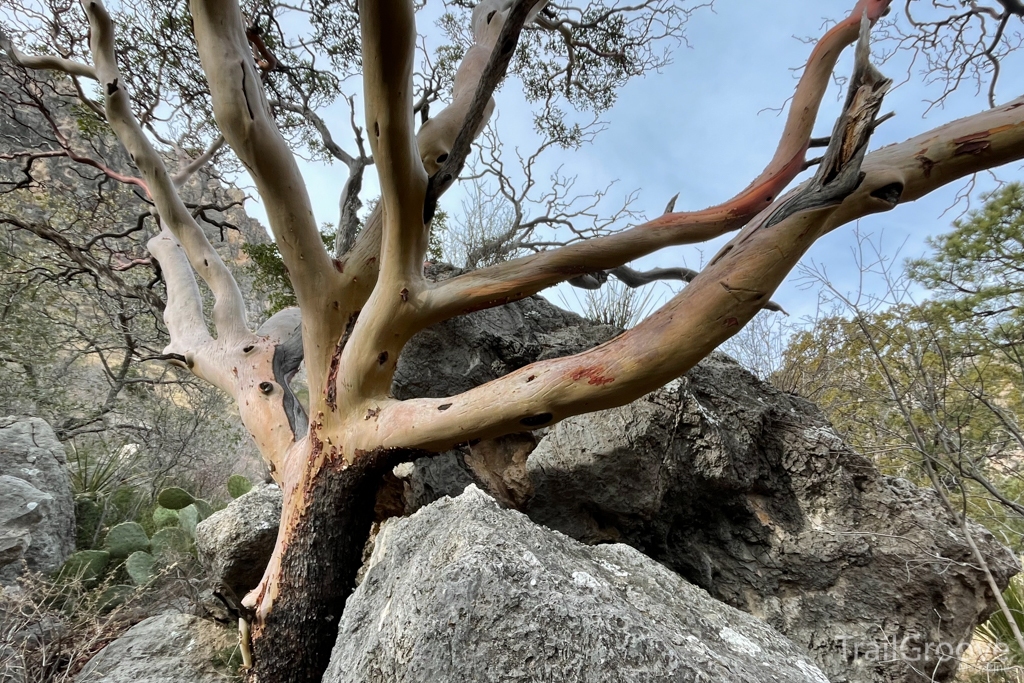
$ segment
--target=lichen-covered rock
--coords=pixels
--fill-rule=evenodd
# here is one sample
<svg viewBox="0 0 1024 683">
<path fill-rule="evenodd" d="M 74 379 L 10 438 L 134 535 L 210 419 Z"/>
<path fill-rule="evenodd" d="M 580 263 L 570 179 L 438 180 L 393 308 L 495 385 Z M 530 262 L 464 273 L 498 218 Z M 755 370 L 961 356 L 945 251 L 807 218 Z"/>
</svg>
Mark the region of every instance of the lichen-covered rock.
<svg viewBox="0 0 1024 683">
<path fill-rule="evenodd" d="M 48 424 L 40 418 L 0 418 L 0 475 L 5 478 L 0 491 L 0 566 L 8 565 L 0 570 L 0 582 L 8 582 L 17 576 L 22 558 L 31 571 L 49 572 L 59 567 L 74 550 L 75 538 L 74 504 L 64 449 Z"/>
<path fill-rule="evenodd" d="M 90 660 L 75 679 L 76 683 L 222 683 L 229 678 L 226 665 L 237 642 L 237 632 L 194 616 L 182 614 L 163 614 L 146 619 L 109 644 Z"/>
<path fill-rule="evenodd" d="M 378 535 L 365 580 L 348 600 L 324 683 L 377 683 L 554 681 L 576 683 L 681 681 L 827 683 L 827 679 L 791 642 L 759 620 L 719 602 L 635 550 L 623 545 L 590 547 L 536 525 L 519 512 L 505 510 L 473 486 L 456 499 L 442 499 L 408 518 L 388 521 Z"/>
<path fill-rule="evenodd" d="M 272 485 L 256 486 L 247 493 L 234 500 L 224 509 L 214 513 L 196 526 L 196 546 L 200 561 L 215 581 L 229 588 L 240 598 L 257 585 L 270 558 L 276 539 L 282 507 L 282 493 L 279 487 Z"/>
<path fill-rule="evenodd" d="M 528 471 L 535 490 L 528 512 L 537 521 L 588 542 L 616 540 L 629 543 L 729 604 L 761 617 L 806 649 L 834 683 L 916 683 L 923 680 L 916 671 L 927 670 L 938 682 L 952 679 L 957 660 L 935 656 L 971 639 L 973 626 L 997 607 L 957 524 L 931 490 L 881 475 L 869 461 L 849 449 L 812 404 L 764 385 L 725 356 L 714 354 L 680 380 L 627 406 L 568 419 L 553 427 L 529 457 Z M 972 525 L 973 534 L 1001 586 L 1019 569 L 1015 557 L 980 526 Z"/>
</svg>

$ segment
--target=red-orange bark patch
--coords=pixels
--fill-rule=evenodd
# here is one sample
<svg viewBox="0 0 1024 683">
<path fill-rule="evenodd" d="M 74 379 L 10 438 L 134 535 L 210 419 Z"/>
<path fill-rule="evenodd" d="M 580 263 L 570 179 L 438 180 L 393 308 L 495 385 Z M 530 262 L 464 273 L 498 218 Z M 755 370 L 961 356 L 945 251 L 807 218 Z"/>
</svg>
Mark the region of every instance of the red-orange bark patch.
<svg viewBox="0 0 1024 683">
<path fill-rule="evenodd" d="M 592 367 L 580 368 L 573 372 L 571 376 L 572 380 L 577 381 L 585 378 L 588 379 L 588 384 L 598 386 L 608 384 L 614 382 L 615 378 L 602 375 L 604 368 L 600 366 L 590 366 Z"/>
<path fill-rule="evenodd" d="M 922 153 L 916 156 L 916 158 L 920 164 L 926 178 L 930 178 L 933 169 L 936 164 L 937 163 Z"/>
</svg>

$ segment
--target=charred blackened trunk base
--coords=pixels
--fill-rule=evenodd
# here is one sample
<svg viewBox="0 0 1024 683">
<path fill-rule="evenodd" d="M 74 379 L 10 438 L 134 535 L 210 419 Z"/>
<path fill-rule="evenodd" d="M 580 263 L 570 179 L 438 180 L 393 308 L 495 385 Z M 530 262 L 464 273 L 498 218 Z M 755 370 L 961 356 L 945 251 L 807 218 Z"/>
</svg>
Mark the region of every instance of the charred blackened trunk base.
<svg viewBox="0 0 1024 683">
<path fill-rule="evenodd" d="M 248 679 L 252 683 L 319 683 L 328 665 L 345 601 L 351 592 L 374 517 L 375 500 L 382 476 L 401 461 L 422 455 L 418 452 L 380 450 L 364 454 L 346 469 L 324 468 L 313 476 L 308 488 L 307 505 L 291 534 L 281 562 L 280 589 L 266 620 L 254 635 L 252 643 L 253 666 Z"/>
</svg>

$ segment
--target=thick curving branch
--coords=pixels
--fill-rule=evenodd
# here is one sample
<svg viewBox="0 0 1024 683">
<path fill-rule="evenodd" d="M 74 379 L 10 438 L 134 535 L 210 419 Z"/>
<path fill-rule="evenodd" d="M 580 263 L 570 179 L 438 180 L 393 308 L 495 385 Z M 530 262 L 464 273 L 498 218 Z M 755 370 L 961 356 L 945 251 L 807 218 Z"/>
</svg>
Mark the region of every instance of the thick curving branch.
<svg viewBox="0 0 1024 683">
<path fill-rule="evenodd" d="M 293 373 L 295 337 L 300 322 L 296 311 L 279 314 L 254 334 L 247 326 L 244 302 L 235 280 L 177 193 L 177 189 L 160 156 L 133 115 L 114 55 L 114 28 L 110 17 L 100 0 L 82 0 L 91 26 L 90 45 L 97 75 L 104 93 L 104 104 L 108 122 L 138 168 L 159 215 L 162 231 L 147 243 L 151 253 L 161 266 L 167 286 L 168 302 L 163 315 L 172 338 L 164 355 L 184 359 L 184 366 L 194 373 L 235 398 L 243 421 L 273 472 L 285 467 L 285 455 L 305 432 L 305 420 L 296 415 L 287 382 L 289 370 Z M 215 301 L 212 316 L 217 338 L 208 330 L 194 273 L 199 273 L 213 292 Z M 185 169 L 186 175 L 200 168 L 220 145 L 216 142 L 195 162 Z M 288 362 L 274 359 L 283 354 Z"/>
<path fill-rule="evenodd" d="M 422 277 L 422 260 L 428 244 L 422 212 L 427 183 L 427 173 L 420 158 L 414 126 L 412 83 L 416 43 L 415 13 L 412 0 L 380 0 L 360 3 L 363 74 L 366 126 L 380 181 L 384 217 L 380 264 L 382 278 L 393 280 Z"/>
<path fill-rule="evenodd" d="M 124 87 L 114 53 L 114 28 L 109 14 L 100 0 L 82 0 L 90 25 L 90 44 L 97 76 L 104 94 L 104 105 L 108 122 L 140 171 L 162 222 L 167 226 L 184 248 L 191 264 L 209 286 L 214 295 L 213 320 L 219 338 L 226 340 L 239 340 L 249 335 L 243 298 L 233 277 L 181 199 L 160 155 L 149 140 L 131 110 L 129 96 Z"/>
<path fill-rule="evenodd" d="M 41 70 L 52 70 L 75 76 L 98 80 L 96 72 L 92 66 L 72 60 L 50 55 L 30 55 L 20 51 L 14 45 L 9 35 L 0 28 L 0 50 L 4 51 L 14 63 L 26 69 Z"/>
<path fill-rule="evenodd" d="M 179 189 L 184 186 L 193 175 L 210 163 L 216 154 L 221 148 L 225 142 L 224 137 L 220 134 L 208 147 L 201 155 L 189 163 L 173 176 L 172 181 L 175 187 Z"/>
<path fill-rule="evenodd" d="M 480 134 L 493 111 L 493 93 L 504 76 L 524 24 L 534 18 L 546 2 L 533 0 L 520 1 L 511 9 L 502 0 L 486 0 L 473 9 L 473 26 L 474 44 L 468 49 L 455 75 L 452 102 L 435 116 L 424 123 L 416 136 L 422 165 L 432 177 L 423 211 L 427 223 L 433 214 L 437 199 L 451 186 L 452 181 L 438 182 L 441 167 L 461 170 L 473 140 Z M 382 228 L 383 206 L 378 205 L 368 218 L 365 226 L 344 261 L 344 270 L 352 288 L 362 292 L 362 301 L 366 300 L 376 280 Z"/>
<path fill-rule="evenodd" d="M 301 322 L 297 308 L 285 309 L 271 318 L 255 333 L 233 342 L 213 338 L 207 329 L 202 309 L 202 301 L 193 270 L 183 249 L 170 231 L 165 228 L 148 242 L 147 247 L 161 267 L 167 290 L 167 301 L 163 316 L 172 340 L 164 350 L 165 356 L 181 359 L 179 363 L 197 376 L 225 391 L 235 399 L 243 424 L 252 435 L 273 476 L 280 482 L 286 470 L 288 453 L 307 432 L 306 418 L 289 385 L 301 359 Z"/>
<path fill-rule="evenodd" d="M 397 355 L 412 334 L 404 332 L 412 327 L 407 321 L 418 314 L 414 303 L 426 284 L 421 267 L 428 245 L 428 232 L 422 212 L 428 181 L 417 144 L 412 100 L 414 62 L 416 47 L 415 11 L 412 0 L 382 0 L 359 3 L 366 126 L 381 186 L 382 226 L 378 274 L 375 285 L 339 359 L 343 388 L 336 386 L 340 379 L 335 379 L 334 397 L 352 395 L 351 401 L 388 392 Z M 328 404 L 329 411 L 336 411 L 339 403 L 333 401 Z"/>
<path fill-rule="evenodd" d="M 293 153 L 277 127 L 262 86 L 260 71 L 254 59 L 237 0 L 190 0 L 190 7 L 201 64 L 209 84 L 216 120 L 226 140 L 251 175 L 266 208 L 271 228 L 290 276 L 299 305 L 307 314 L 303 317 L 306 362 L 311 387 L 325 386 L 332 351 L 350 313 L 342 303 L 344 292 L 342 280 L 320 238 L 307 190 Z M 313 391 L 311 397 L 318 397 L 322 392 Z"/>
<path fill-rule="evenodd" d="M 440 284 L 429 293 L 427 305 L 432 309 L 434 322 L 466 312 L 499 305 L 528 296 L 557 283 L 600 270 L 609 270 L 666 247 L 703 242 L 738 229 L 771 204 L 783 190 L 804 169 L 806 153 L 821 101 L 829 85 L 833 70 L 843 49 L 858 39 L 862 16 L 874 23 L 888 8 L 891 0 L 859 0 L 849 16 L 823 35 L 812 51 L 791 103 L 784 130 L 774 156 L 764 170 L 747 188 L 723 204 L 699 211 L 667 213 L 651 221 L 613 235 L 596 238 L 517 259 L 462 275 Z"/>
<path fill-rule="evenodd" d="M 438 198 L 458 177 L 471 150 L 472 143 L 488 120 L 494 108 L 493 93 L 505 75 L 516 48 L 524 25 L 533 19 L 546 4 L 546 0 L 518 0 L 508 9 L 502 9 L 503 3 L 498 0 L 485 0 L 474 8 L 472 17 L 474 42 L 467 53 L 455 78 L 452 105 L 424 125 L 426 131 L 422 137 L 421 147 L 431 179 L 423 215 L 427 223 L 433 216 Z"/>
<path fill-rule="evenodd" d="M 775 202 L 735 237 L 688 287 L 643 323 L 599 347 L 575 356 L 536 363 L 452 398 L 383 402 L 379 407 L 380 432 L 375 436 L 386 445 L 442 450 L 456 443 L 549 425 L 570 415 L 622 405 L 686 371 L 751 319 L 809 246 L 821 235 L 862 216 L 891 209 L 903 200 L 911 201 L 967 175 L 1024 157 L 1024 99 L 954 122 L 897 145 L 886 147 L 863 158 L 866 134 L 874 127 L 875 98 L 884 88 L 872 77 L 863 82 L 847 108 L 816 178 Z"/>
<path fill-rule="evenodd" d="M 568 284 L 581 289 L 596 290 L 605 285 L 609 276 L 613 276 L 630 288 L 636 288 L 659 281 L 679 281 L 685 283 L 691 282 L 699 273 L 695 270 L 683 267 L 655 268 L 644 271 L 639 271 L 627 266 L 622 266 L 604 271 L 598 271 L 569 279 Z M 773 301 L 768 301 L 763 309 L 786 314 L 785 310 L 777 303 Z"/>
</svg>

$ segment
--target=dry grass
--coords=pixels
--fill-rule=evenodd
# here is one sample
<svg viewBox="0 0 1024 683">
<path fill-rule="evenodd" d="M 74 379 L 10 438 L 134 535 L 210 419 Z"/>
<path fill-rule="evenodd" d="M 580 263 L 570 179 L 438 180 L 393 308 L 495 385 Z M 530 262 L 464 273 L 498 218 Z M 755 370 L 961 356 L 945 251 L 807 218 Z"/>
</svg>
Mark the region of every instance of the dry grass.
<svg viewBox="0 0 1024 683">
<path fill-rule="evenodd" d="M 146 617 L 168 610 L 192 611 L 203 585 L 193 559 L 183 556 L 180 561 L 172 562 L 149 584 L 139 587 L 116 584 L 118 573 L 113 571 L 106 582 L 90 587 L 78 577 L 51 579 L 38 574 L 26 574 L 13 586 L 0 588 L 0 683 L 71 683 L 87 662 L 104 647 Z"/>
</svg>

